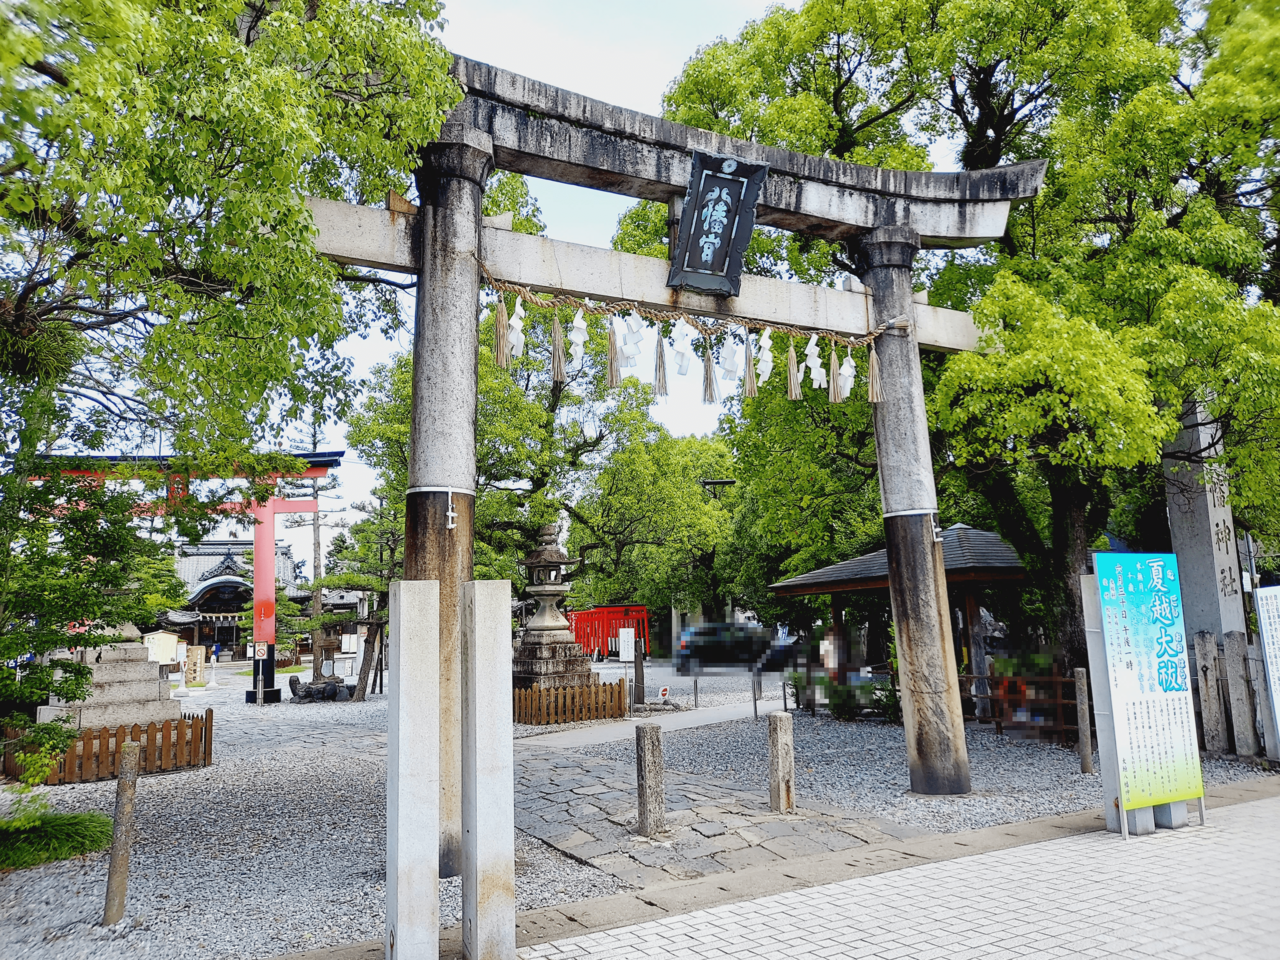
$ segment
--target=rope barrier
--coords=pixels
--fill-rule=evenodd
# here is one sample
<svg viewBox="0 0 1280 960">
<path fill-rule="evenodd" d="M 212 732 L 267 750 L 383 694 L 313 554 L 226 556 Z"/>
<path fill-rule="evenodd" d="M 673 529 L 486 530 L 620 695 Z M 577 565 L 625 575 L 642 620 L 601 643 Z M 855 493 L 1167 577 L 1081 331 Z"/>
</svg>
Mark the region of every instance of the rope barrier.
<svg viewBox="0 0 1280 960">
<path fill-rule="evenodd" d="M 630 300 L 604 300 L 594 302 L 566 295 L 546 297 L 535 293 L 527 287 L 495 279 L 483 261 L 478 261 L 488 286 L 496 291 L 514 293 L 533 306 L 544 308 L 572 307 L 592 316 L 605 316 L 622 312 L 631 312 L 658 323 L 683 321 L 706 337 L 727 333 L 730 326 L 739 326 L 756 331 L 770 330 L 780 332 L 791 337 L 817 336 L 848 348 L 868 346 L 890 329 L 907 329 L 910 325 L 910 317 L 902 315 L 880 323 L 865 335 L 855 338 L 844 337 L 833 332 L 804 329 L 788 324 L 768 323 L 736 316 L 731 316 L 710 323 L 704 318 L 697 318 L 684 311 L 670 311 L 651 308 Z"/>
</svg>

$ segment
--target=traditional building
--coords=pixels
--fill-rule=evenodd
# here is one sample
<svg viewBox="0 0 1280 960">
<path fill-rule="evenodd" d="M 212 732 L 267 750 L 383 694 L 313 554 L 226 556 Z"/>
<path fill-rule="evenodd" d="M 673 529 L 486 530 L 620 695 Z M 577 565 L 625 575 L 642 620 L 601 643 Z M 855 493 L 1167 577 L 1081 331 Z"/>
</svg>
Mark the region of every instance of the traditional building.
<svg viewBox="0 0 1280 960">
<path fill-rule="evenodd" d="M 240 628 L 240 620 L 253 595 L 253 569 L 246 556 L 252 549 L 252 540 L 227 539 L 179 545 L 176 561 L 176 572 L 187 588 L 188 602 L 181 610 L 169 610 L 159 621 L 160 625 L 178 634 L 181 640 L 211 648 L 217 645 L 222 653 L 230 653 L 234 659 L 246 658 L 252 630 Z M 282 540 L 276 540 L 275 576 L 288 598 L 302 608 L 304 615 L 309 613 L 312 589 L 307 581 L 298 579 L 291 546 Z M 323 609 L 327 612 L 363 612 L 364 594 L 350 591 L 324 590 Z M 334 624 L 325 630 L 335 647 L 347 652 L 356 651 L 358 626 L 352 624 Z M 310 638 L 299 642 L 299 652 L 310 652 Z"/>
<path fill-rule="evenodd" d="M 169 611 L 161 620 L 161 624 L 176 632 L 183 641 L 212 648 L 216 645 L 237 659 L 245 657 L 252 630 L 240 628 L 239 621 L 253 596 L 253 569 L 245 557 L 252 549 L 252 540 L 205 540 L 198 544 L 183 544 L 178 547 L 175 570 L 187 587 L 188 602 L 182 609 Z M 299 584 L 291 547 L 282 540 L 276 540 L 275 576 L 288 598 L 304 606 L 310 601 L 311 591 L 306 581 Z"/>
</svg>

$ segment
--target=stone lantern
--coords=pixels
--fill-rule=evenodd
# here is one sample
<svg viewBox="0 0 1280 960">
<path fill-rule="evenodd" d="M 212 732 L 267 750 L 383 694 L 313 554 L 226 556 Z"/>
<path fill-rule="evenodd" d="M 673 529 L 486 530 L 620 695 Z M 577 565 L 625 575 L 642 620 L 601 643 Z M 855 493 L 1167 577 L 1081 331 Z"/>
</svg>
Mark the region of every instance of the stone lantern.
<svg viewBox="0 0 1280 960">
<path fill-rule="evenodd" d="M 518 562 L 527 570 L 528 584 L 525 590 L 540 603 L 513 655 L 513 684 L 518 689 L 527 689 L 536 683 L 543 688 L 591 685 L 598 682 L 589 660 L 573 637 L 567 620 L 557 606 L 568 591 L 570 577 L 581 561 L 569 559 L 557 542 L 558 528 L 553 523 L 540 529 L 538 545 L 527 558 Z"/>
</svg>

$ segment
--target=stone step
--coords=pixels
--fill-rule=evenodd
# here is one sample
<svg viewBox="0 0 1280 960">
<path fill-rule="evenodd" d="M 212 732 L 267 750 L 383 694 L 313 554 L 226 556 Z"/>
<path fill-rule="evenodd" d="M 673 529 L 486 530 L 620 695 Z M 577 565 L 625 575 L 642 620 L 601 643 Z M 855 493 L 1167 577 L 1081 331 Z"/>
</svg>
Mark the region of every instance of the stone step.
<svg viewBox="0 0 1280 960">
<path fill-rule="evenodd" d="M 94 682 L 89 699 L 81 703 L 82 706 L 133 703 L 147 703 L 170 700 L 170 685 L 168 681 L 153 678 L 144 680 L 132 680 L 104 683 Z M 55 706 L 74 706 L 71 704 L 54 702 Z"/>
<path fill-rule="evenodd" d="M 113 683 L 127 681 L 155 681 L 161 678 L 159 664 L 153 661 L 117 660 L 92 664 L 94 683 Z"/>
<path fill-rule="evenodd" d="M 76 659 L 80 662 L 92 665 L 110 662 L 127 661 L 147 661 L 149 654 L 149 648 L 143 643 L 126 642 L 128 643 L 114 643 L 95 648 L 87 648 L 76 652 Z"/>
<path fill-rule="evenodd" d="M 82 729 L 139 725 L 144 727 L 149 723 L 162 723 L 167 720 L 178 721 L 181 716 L 183 703 L 174 699 L 144 703 L 102 704 L 73 707 L 40 707 L 37 711 L 37 721 L 47 722 L 61 716 L 73 716 L 76 727 Z"/>
</svg>

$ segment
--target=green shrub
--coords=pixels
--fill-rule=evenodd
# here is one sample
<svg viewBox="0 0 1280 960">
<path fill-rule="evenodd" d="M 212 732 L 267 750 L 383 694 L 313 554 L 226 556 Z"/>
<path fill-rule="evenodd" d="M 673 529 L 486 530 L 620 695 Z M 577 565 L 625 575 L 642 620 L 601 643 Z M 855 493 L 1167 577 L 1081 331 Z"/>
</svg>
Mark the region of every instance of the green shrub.
<svg viewBox="0 0 1280 960">
<path fill-rule="evenodd" d="M 19 869 L 78 856 L 106 848 L 112 842 L 113 822 L 111 817 L 98 811 L 80 813 L 42 813 L 37 816 L 33 824 L 17 829 L 10 829 L 14 821 L 0 820 L 0 869 Z"/>
<path fill-rule="evenodd" d="M 876 707 L 889 722 L 899 724 L 903 722 L 903 714 L 900 696 L 897 688 L 892 681 L 877 681 L 874 685 L 873 699 Z"/>
</svg>

